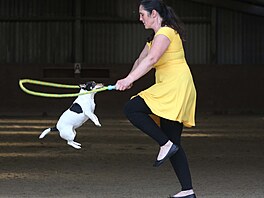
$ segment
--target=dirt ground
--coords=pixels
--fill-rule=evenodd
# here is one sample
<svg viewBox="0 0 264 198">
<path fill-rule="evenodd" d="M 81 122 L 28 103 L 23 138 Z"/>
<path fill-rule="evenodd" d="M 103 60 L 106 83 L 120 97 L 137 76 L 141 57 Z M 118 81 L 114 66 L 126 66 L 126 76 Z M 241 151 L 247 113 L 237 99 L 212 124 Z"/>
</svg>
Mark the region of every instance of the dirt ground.
<svg viewBox="0 0 264 198">
<path fill-rule="evenodd" d="M 0 118 L 0 198 L 10 197 L 14 198 L 29 197 L 39 198 L 43 197 L 102 198 L 164 198 L 179 191 L 180 186 L 168 161 L 158 169 L 152 166 L 159 148 L 155 142 L 135 128 L 124 118 L 101 118 L 102 127 L 98 128 L 89 121 L 77 130 L 77 141 L 82 143 L 82 150 L 76 150 L 69 146 L 55 133 L 49 135 L 40 141 L 37 137 L 43 129 L 54 125 L 57 118 L 52 117 L 26 118 Z M 199 198 L 264 198 L 264 116 L 227 116 L 197 115 L 197 127 L 184 130 L 182 142 L 188 157 L 193 179 L 194 190 Z"/>
</svg>

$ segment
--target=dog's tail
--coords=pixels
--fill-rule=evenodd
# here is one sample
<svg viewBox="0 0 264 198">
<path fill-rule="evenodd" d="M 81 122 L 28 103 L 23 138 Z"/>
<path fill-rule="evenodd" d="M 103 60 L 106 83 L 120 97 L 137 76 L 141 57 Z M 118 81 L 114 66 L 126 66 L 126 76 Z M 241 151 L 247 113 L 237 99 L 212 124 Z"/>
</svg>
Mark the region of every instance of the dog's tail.
<svg viewBox="0 0 264 198">
<path fill-rule="evenodd" d="M 57 131 L 59 130 L 55 127 L 51 127 L 53 128 L 48 128 L 46 129 L 40 134 L 39 139 L 41 139 L 45 137 L 49 132 L 53 131 Z"/>
</svg>

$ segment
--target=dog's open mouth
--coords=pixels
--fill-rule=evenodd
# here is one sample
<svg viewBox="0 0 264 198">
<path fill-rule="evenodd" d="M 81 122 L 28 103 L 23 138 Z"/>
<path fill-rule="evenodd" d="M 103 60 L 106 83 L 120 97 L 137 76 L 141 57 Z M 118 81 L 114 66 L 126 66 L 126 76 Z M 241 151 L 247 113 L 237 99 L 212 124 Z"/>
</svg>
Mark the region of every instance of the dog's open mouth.
<svg viewBox="0 0 264 198">
<path fill-rule="evenodd" d="M 102 83 L 97 83 L 93 81 L 89 81 L 91 82 L 87 82 L 86 84 L 80 84 L 79 87 L 88 91 L 91 90 L 99 89 L 100 88 L 104 87 L 104 84 Z"/>
<path fill-rule="evenodd" d="M 97 83 L 94 88 L 94 89 L 98 89 L 104 87 L 104 84 L 102 83 Z"/>
</svg>

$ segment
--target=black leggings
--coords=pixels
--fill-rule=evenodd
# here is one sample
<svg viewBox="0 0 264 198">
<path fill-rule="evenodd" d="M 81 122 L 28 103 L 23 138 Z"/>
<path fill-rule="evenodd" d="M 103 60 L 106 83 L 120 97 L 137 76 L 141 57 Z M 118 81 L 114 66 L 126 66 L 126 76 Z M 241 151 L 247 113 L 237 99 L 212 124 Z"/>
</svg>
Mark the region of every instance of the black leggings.
<svg viewBox="0 0 264 198">
<path fill-rule="evenodd" d="M 183 127 L 183 124 L 176 121 L 173 121 L 162 118 L 160 118 L 160 128 L 149 115 L 152 114 L 150 109 L 145 102 L 140 96 L 136 96 L 136 97 L 127 102 L 124 108 L 124 112 L 130 122 L 135 126 L 141 130 L 152 138 L 161 146 L 165 144 L 169 140 L 179 146 L 177 153 L 170 158 L 171 163 L 178 178 L 182 187 L 182 190 L 187 190 L 192 189 L 192 185 L 191 176 L 187 159 L 184 151 L 181 145 L 181 135 Z"/>
</svg>

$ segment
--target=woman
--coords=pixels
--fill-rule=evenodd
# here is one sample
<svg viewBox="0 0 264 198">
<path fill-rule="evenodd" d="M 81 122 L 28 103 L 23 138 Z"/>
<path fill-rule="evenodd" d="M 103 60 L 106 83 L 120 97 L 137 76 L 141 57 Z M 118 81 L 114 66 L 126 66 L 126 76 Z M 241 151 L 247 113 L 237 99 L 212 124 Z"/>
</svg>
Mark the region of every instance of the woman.
<svg viewBox="0 0 264 198">
<path fill-rule="evenodd" d="M 196 197 L 192 188 L 191 176 L 186 156 L 181 144 L 181 135 L 183 126 L 190 127 L 195 126 L 194 115 L 195 117 L 196 92 L 191 73 L 185 59 L 182 41 L 184 38 L 184 30 L 179 20 L 172 9 L 161 0 L 141 0 L 139 8 L 140 19 L 143 23 L 146 29 L 152 29 L 154 34 L 141 53 L 139 57 L 135 62 L 130 73 L 123 79 L 116 81 L 116 89 L 123 91 L 131 88 L 134 82 L 143 76 L 153 68 L 156 70 L 156 83 L 127 102 L 124 109 L 125 114 L 132 124 L 141 130 L 155 140 L 161 146 L 155 162 L 153 166 L 157 167 L 164 163 L 169 158 L 182 187 L 180 192 L 171 197 L 194 198 Z M 149 115 L 154 114 L 160 118 L 160 127 Z"/>
</svg>

